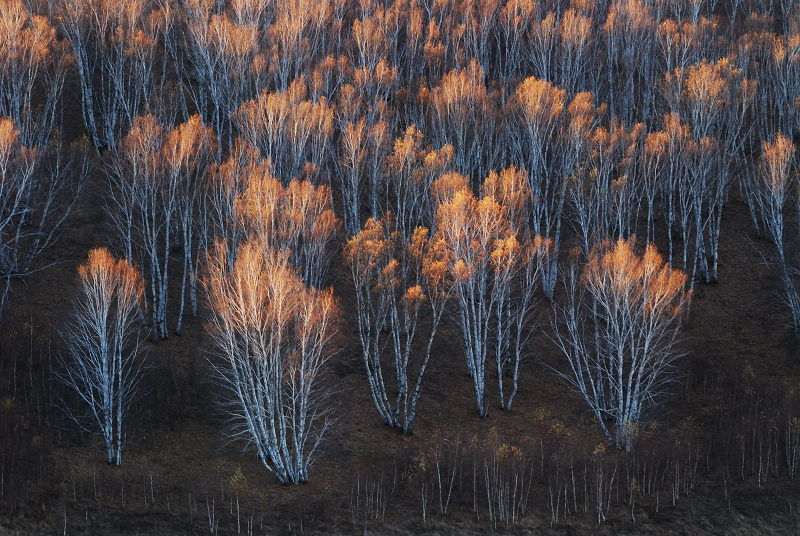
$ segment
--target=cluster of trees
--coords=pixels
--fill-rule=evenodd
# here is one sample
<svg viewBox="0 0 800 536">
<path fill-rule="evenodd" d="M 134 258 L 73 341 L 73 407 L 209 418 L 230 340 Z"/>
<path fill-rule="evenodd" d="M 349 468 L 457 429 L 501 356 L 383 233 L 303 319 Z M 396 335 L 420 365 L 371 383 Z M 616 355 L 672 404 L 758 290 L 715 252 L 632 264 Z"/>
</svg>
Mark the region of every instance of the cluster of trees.
<svg viewBox="0 0 800 536">
<path fill-rule="evenodd" d="M 800 2 L 741 0 L 393 0 L 132 0 L 11 0 L 0 15 L 0 265 L 5 280 L 31 271 L 34 259 L 57 238 L 87 169 L 86 152 L 61 150 L 61 88 L 69 75 L 79 81 L 83 124 L 106 179 L 105 208 L 116 234 L 110 248 L 142 274 L 141 312 L 156 340 L 181 331 L 187 294 L 193 317 L 207 305 L 215 368 L 232 395 L 231 416 L 267 467 L 283 482 L 304 481 L 327 423 L 323 403 L 325 363 L 335 350 L 329 343 L 340 315 L 327 283 L 330 264 L 340 254 L 350 271 L 356 302 L 355 319 L 369 392 L 382 421 L 410 434 L 440 324 L 450 315 L 457 325 L 479 415 L 488 415 L 487 377 L 496 382 L 498 406 L 509 411 L 519 390 L 521 364 L 535 351 L 540 315 L 549 315 L 564 358 L 557 373 L 583 397 L 609 439 L 628 449 L 639 425 L 662 392 L 679 352 L 675 346 L 696 280 L 718 281 L 725 206 L 734 184 L 749 207 L 755 229 L 774 242 L 776 263 L 799 338 L 800 306 L 794 244 L 784 233 L 787 200 L 799 200 L 795 146 L 800 106 Z M 86 361 L 74 340 L 90 347 L 79 326 L 67 330 L 72 366 Z"/>
<path fill-rule="evenodd" d="M 5 305 L 12 279 L 21 278 L 43 267 L 39 261 L 45 251 L 57 242 L 88 173 L 88 159 L 85 145 L 79 142 L 65 149 L 59 130 L 61 123 L 62 90 L 71 59 L 64 44 L 56 38 L 56 32 L 45 12 L 34 13 L 20 0 L 5 2 L 0 13 L 0 129 L 0 280 L 0 313 Z"/>
</svg>

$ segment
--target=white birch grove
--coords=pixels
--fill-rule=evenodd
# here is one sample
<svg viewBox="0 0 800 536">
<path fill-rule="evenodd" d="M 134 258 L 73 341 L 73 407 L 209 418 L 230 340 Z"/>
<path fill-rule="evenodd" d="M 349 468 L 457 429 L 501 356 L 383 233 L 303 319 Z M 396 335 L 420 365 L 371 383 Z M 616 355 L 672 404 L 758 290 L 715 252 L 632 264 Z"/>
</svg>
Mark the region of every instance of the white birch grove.
<svg viewBox="0 0 800 536">
<path fill-rule="evenodd" d="M 23 145 L 31 147 L 43 147 L 51 142 L 57 128 L 61 123 L 61 114 L 58 107 L 61 100 L 64 81 L 70 66 L 69 62 L 68 45 L 62 40 L 57 39 L 55 29 L 44 13 L 35 13 L 21 0 L 10 0 L 3 3 L 3 8 L 0 12 L 0 98 L 0 117 L 9 117 L 21 133 Z"/>
<path fill-rule="evenodd" d="M 562 219 L 567 193 L 568 178 L 574 173 L 570 165 L 576 162 L 563 156 L 575 154 L 571 151 L 567 152 L 559 142 L 563 124 L 565 120 L 566 92 L 549 82 L 530 77 L 519 85 L 514 96 L 514 120 L 518 127 L 511 129 L 518 134 L 513 135 L 512 159 L 527 171 L 531 198 L 531 226 L 535 235 L 544 237 L 552 242 L 548 265 L 543 267 L 542 283 L 547 299 L 552 299 L 557 280 L 558 254 L 562 231 Z"/>
<path fill-rule="evenodd" d="M 310 468 L 320 452 L 320 444 L 331 423 L 332 409 L 327 398 L 328 388 L 322 383 L 326 365 L 332 354 L 330 340 L 334 333 L 337 309 L 332 290 L 320 290 L 306 287 L 286 258 L 257 238 L 240 245 L 234 261 L 229 263 L 224 244 L 219 243 L 209 257 L 204 281 L 211 311 L 208 327 L 217 359 L 213 364 L 219 380 L 230 396 L 225 408 L 231 419 L 231 434 L 255 449 L 262 464 L 284 485 L 308 481 Z"/>
<path fill-rule="evenodd" d="M 448 250 L 443 260 L 453 277 L 453 298 L 456 316 L 461 332 L 467 370 L 472 379 L 478 412 L 481 417 L 487 416 L 486 393 L 486 368 L 493 351 L 496 362 L 500 408 L 510 409 L 517 391 L 520 365 L 530 333 L 530 314 L 536 302 L 536 289 L 540 284 L 544 265 L 550 261 L 550 242 L 529 232 L 528 221 L 530 196 L 525 173 L 511 167 L 500 174 L 492 172 L 485 182 L 480 197 L 473 196 L 462 176 L 459 187 L 458 175 L 448 174 L 434 183 L 433 190 L 443 198 L 436 211 L 433 240 Z M 506 395 L 503 378 L 509 372 L 512 378 L 512 390 Z"/>
<path fill-rule="evenodd" d="M 151 113 L 177 113 L 165 105 L 162 98 L 168 93 L 166 55 L 161 44 L 169 40 L 163 32 L 172 28 L 174 14 L 168 9 L 159 10 L 159 3 L 152 0 L 133 0 L 121 3 L 110 0 L 49 0 L 50 11 L 71 48 L 81 87 L 81 105 L 85 130 L 95 146 L 114 148 L 122 135 L 129 127 L 136 116 Z"/>
<path fill-rule="evenodd" d="M 523 359 L 529 355 L 531 339 L 536 327 L 533 310 L 540 300 L 539 292 L 543 265 L 547 263 L 550 244 L 541 237 L 533 235 L 529 227 L 530 199 L 525 172 L 512 167 L 499 173 L 491 172 L 482 185 L 481 192 L 483 197 L 491 196 L 498 200 L 505 209 L 511 233 L 507 238 L 496 241 L 491 256 L 494 280 L 492 286 L 493 300 L 496 304 L 494 348 L 498 386 L 499 408 L 510 411 L 519 387 L 519 377 Z M 505 387 L 504 379 L 509 375 L 511 379 L 510 390 Z"/>
<path fill-rule="evenodd" d="M 309 99 L 306 78 L 302 76 L 281 92 L 271 92 L 265 89 L 254 99 L 244 102 L 233 116 L 235 125 L 243 138 L 252 146 L 260 150 L 261 154 L 271 162 L 274 174 L 286 183 L 292 178 L 307 179 L 316 185 L 329 183 L 327 169 L 331 148 L 331 139 L 334 123 L 334 113 L 324 96 L 314 100 Z"/>
<path fill-rule="evenodd" d="M 105 444 L 107 464 L 120 465 L 122 450 L 127 438 L 126 421 L 130 410 L 140 391 L 140 382 L 144 368 L 144 357 L 141 303 L 144 290 L 140 273 L 126 260 L 116 260 L 106 248 L 91 250 L 87 262 L 79 267 L 80 282 L 78 295 L 74 300 L 72 313 L 62 333 L 66 351 L 59 358 L 61 366 L 55 374 L 72 395 L 65 407 L 68 416 L 84 430 L 102 436 Z"/>
<path fill-rule="evenodd" d="M 495 121 L 499 115 L 492 103 L 497 99 L 487 91 L 485 84 L 485 72 L 474 58 L 464 69 L 450 71 L 443 76 L 439 84 L 431 89 L 428 133 L 436 146 L 450 145 L 453 149 L 455 170 L 470 178 L 473 190 L 477 190 L 481 180 L 493 169 L 498 166 L 501 146 L 495 139 L 502 131 L 501 125 Z"/>
<path fill-rule="evenodd" d="M 152 115 L 134 117 L 131 129 L 107 158 L 106 173 L 109 191 L 105 209 L 111 220 L 124 254 L 142 268 L 149 286 L 149 304 L 153 325 L 153 335 L 164 339 L 168 338 L 167 312 L 170 299 L 179 298 L 176 334 L 180 334 L 187 288 L 194 316 L 197 310 L 196 275 L 200 256 L 207 246 L 207 237 L 202 234 L 206 225 L 203 218 L 195 219 L 199 203 L 204 200 L 206 170 L 214 155 L 214 133 L 197 115 L 171 129 L 166 129 Z M 172 247 L 179 245 L 183 256 L 180 295 L 170 296 L 169 287 Z"/>
</svg>

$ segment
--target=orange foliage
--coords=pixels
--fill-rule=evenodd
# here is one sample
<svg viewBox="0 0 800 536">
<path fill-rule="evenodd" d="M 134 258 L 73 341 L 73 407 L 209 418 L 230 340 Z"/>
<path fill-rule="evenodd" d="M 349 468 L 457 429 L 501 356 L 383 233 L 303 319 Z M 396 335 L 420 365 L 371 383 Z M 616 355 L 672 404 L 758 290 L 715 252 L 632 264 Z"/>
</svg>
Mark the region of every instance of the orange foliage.
<svg viewBox="0 0 800 536">
<path fill-rule="evenodd" d="M 687 280 L 685 273 L 666 264 L 654 245 L 648 243 L 642 256 L 638 256 L 634 251 L 635 238 L 628 240 L 619 239 L 613 246 L 605 251 L 593 250 L 583 273 L 583 281 L 596 297 L 604 301 L 606 308 L 610 311 L 623 311 L 633 307 L 647 317 L 657 317 L 664 316 L 668 319 L 678 317 L 688 303 L 690 294 L 684 291 Z"/>
<path fill-rule="evenodd" d="M 556 121 L 564 109 L 566 101 L 566 91 L 554 85 L 550 82 L 532 77 L 528 77 L 518 88 L 515 95 L 516 102 L 521 109 L 527 121 L 533 124 L 546 124 Z"/>
<path fill-rule="evenodd" d="M 144 287 L 140 272 L 130 264 L 127 259 L 116 260 L 112 254 L 105 248 L 98 248 L 90 251 L 87 262 L 77 268 L 83 286 L 89 290 L 86 296 L 108 300 L 115 299 L 121 304 L 141 303 L 144 291 Z"/>
<path fill-rule="evenodd" d="M 527 220 L 529 216 L 531 195 L 526 171 L 512 166 L 499 173 L 492 171 L 485 180 L 481 188 L 481 197 L 492 197 L 505 207 L 511 228 L 514 233 L 522 233 L 527 225 Z"/>
<path fill-rule="evenodd" d="M 162 150 L 166 165 L 175 170 L 185 170 L 200 165 L 204 160 L 206 155 L 212 151 L 215 136 L 212 129 L 204 124 L 201 117 L 195 114 L 185 123 L 179 125 L 166 133 Z"/>
<path fill-rule="evenodd" d="M 760 164 L 761 176 L 770 190 L 782 199 L 784 193 L 790 186 L 789 181 L 792 176 L 790 172 L 795 154 L 796 148 L 789 138 L 781 134 L 777 134 L 775 139 L 772 143 L 764 141 L 762 145 L 762 151 Z"/>
<path fill-rule="evenodd" d="M 559 30 L 562 42 L 568 46 L 576 49 L 580 49 L 586 46 L 592 41 L 594 29 L 592 19 L 582 15 L 576 10 L 571 8 L 566 11 L 561 19 Z"/>
</svg>

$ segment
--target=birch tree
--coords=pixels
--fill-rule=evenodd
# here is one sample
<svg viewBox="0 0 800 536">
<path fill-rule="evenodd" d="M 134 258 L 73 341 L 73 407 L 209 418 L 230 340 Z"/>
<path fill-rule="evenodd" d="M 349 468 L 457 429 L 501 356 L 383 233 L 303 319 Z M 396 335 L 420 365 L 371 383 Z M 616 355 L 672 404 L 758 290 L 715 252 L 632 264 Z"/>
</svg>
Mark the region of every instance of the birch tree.
<svg viewBox="0 0 800 536">
<path fill-rule="evenodd" d="M 313 102 L 308 97 L 308 90 L 305 77 L 301 76 L 283 92 L 271 92 L 265 89 L 255 99 L 244 102 L 233 116 L 235 125 L 242 136 L 250 145 L 260 150 L 261 154 L 271 162 L 274 174 L 287 182 L 293 178 L 306 178 L 315 184 L 323 184 L 329 181 L 326 167 L 329 157 L 334 118 L 333 111 L 324 96 Z"/>
<path fill-rule="evenodd" d="M 198 83 L 190 97 L 201 116 L 205 118 L 217 134 L 218 160 L 224 147 L 232 145 L 234 136 L 232 115 L 243 101 L 253 97 L 266 83 L 266 58 L 261 50 L 259 24 L 256 19 L 260 11 L 257 5 L 248 10 L 239 3 L 233 5 L 233 17 L 220 9 L 219 3 L 212 0 L 189 0 L 183 2 L 181 15 L 185 30 L 185 48 L 191 72 Z"/>
<path fill-rule="evenodd" d="M 505 210 L 509 225 L 510 235 L 495 242 L 491 253 L 492 275 L 492 300 L 497 305 L 494 314 L 495 328 L 494 346 L 499 398 L 499 407 L 510 411 L 519 387 L 519 376 L 523 359 L 528 353 L 527 348 L 534 330 L 533 310 L 540 299 L 538 292 L 543 267 L 548 261 L 550 243 L 541 237 L 533 235 L 529 227 L 530 198 L 525 171 L 510 167 L 500 173 L 491 172 L 482 185 L 481 196 L 497 199 Z M 511 376 L 511 389 L 507 390 L 503 380 L 506 376 Z"/>
<path fill-rule="evenodd" d="M 172 25 L 170 10 L 156 10 L 156 3 L 151 0 L 133 0 L 126 2 L 111 0 L 50 0 L 50 8 L 61 32 L 70 44 L 77 69 L 81 90 L 81 105 L 85 129 L 96 147 L 114 147 L 136 115 L 168 111 L 160 105 L 166 88 L 166 65 L 158 61 L 159 57 L 166 59 L 167 55 L 163 54 L 164 30 Z"/>
<path fill-rule="evenodd" d="M 450 145 L 453 149 L 455 169 L 472 179 L 473 188 L 477 189 L 479 182 L 498 163 L 500 146 L 495 138 L 501 130 L 496 123 L 497 114 L 492 105 L 493 100 L 485 85 L 485 73 L 476 60 L 472 60 L 466 68 L 449 72 L 443 76 L 440 84 L 431 90 L 430 103 L 431 127 L 430 132 L 436 146 Z"/>
<path fill-rule="evenodd" d="M 687 278 L 684 273 L 665 264 L 654 245 L 647 245 L 641 257 L 634 252 L 635 241 L 619 239 L 615 244 L 593 250 L 583 270 L 573 263 L 565 283 L 567 296 L 555 323 L 555 341 L 565 357 L 566 366 L 559 374 L 569 387 L 582 396 L 606 436 L 618 447 L 630 451 L 635 436 L 644 419 L 665 393 L 665 388 L 674 377 L 674 369 L 680 354 L 677 346 L 681 317 L 692 294 L 684 292 Z"/>
<path fill-rule="evenodd" d="M 254 447 L 262 464 L 284 485 L 308 481 L 309 469 L 318 456 L 320 444 L 331 423 L 331 410 L 323 382 L 326 365 L 332 354 L 330 342 L 338 313 L 332 290 L 320 290 L 306 287 L 287 259 L 256 238 L 240 245 L 234 261 L 229 263 L 224 244 L 219 243 L 209 257 L 205 279 L 205 285 L 212 313 L 208 326 L 218 360 L 213 363 L 220 381 L 231 397 L 225 406 L 230 416 L 233 437 L 240 438 Z"/>
<path fill-rule="evenodd" d="M 60 122 L 59 104 L 65 79 L 69 69 L 68 45 L 56 37 L 56 31 L 46 16 L 30 11 L 22 0 L 11 0 L 4 3 L 0 15 L 0 90 L 0 117 L 9 117 L 21 132 L 21 141 L 24 145 L 42 147 L 49 143 Z"/>
<path fill-rule="evenodd" d="M 757 212 L 769 239 L 775 245 L 779 267 L 779 272 L 784 288 L 784 298 L 791 312 L 793 328 L 796 336 L 800 340 L 800 298 L 795 281 L 796 270 L 787 251 L 785 236 L 785 206 L 792 195 L 800 199 L 797 187 L 797 178 L 793 163 L 795 158 L 796 149 L 793 143 L 785 136 L 778 134 L 773 142 L 763 142 L 754 190 Z M 800 207 L 800 200 L 796 203 Z"/>
<path fill-rule="evenodd" d="M 56 243 L 66 227 L 67 220 L 76 202 L 89 171 L 89 165 L 86 148 L 79 143 L 68 149 L 63 149 L 58 137 L 42 146 L 27 146 L 23 143 L 24 135 L 9 117 L 0 117 L 0 281 L 0 312 L 5 302 L 12 280 L 24 277 L 37 270 L 44 268 L 39 262 L 42 254 Z"/>
<path fill-rule="evenodd" d="M 199 115 L 193 115 L 187 122 L 177 126 L 166 134 L 162 151 L 165 179 L 169 189 L 176 191 L 176 214 L 179 234 L 178 242 L 182 244 L 183 254 L 183 262 L 178 317 L 175 332 L 180 335 L 182 324 L 187 286 L 190 297 L 192 316 L 197 317 L 197 284 L 196 277 L 202 245 L 197 236 L 197 223 L 195 219 L 198 213 L 200 201 L 205 190 L 203 182 L 206 169 L 214 153 L 214 132 L 204 124 Z"/>
<path fill-rule="evenodd" d="M 247 188 L 236 201 L 235 211 L 242 236 L 256 236 L 280 254 L 285 255 L 307 284 L 316 288 L 322 288 L 334 253 L 331 247 L 339 226 L 339 221 L 334 214 L 330 202 L 329 188 L 324 185 L 316 187 L 309 181 L 292 180 L 285 188 L 270 172 L 262 175 L 251 175 L 247 180 Z"/>
<path fill-rule="evenodd" d="M 447 260 L 449 253 L 444 244 L 439 241 L 431 242 L 426 228 L 417 227 L 407 241 L 395 228 L 391 212 L 381 220 L 369 219 L 362 230 L 347 243 L 345 256 L 350 267 L 356 295 L 358 328 L 363 359 L 372 400 L 384 423 L 407 434 L 411 433 L 424 378 L 431 356 L 431 349 L 448 299 L 452 290 L 452 280 L 449 276 Z M 430 325 L 422 321 L 425 316 L 430 316 Z"/>
<path fill-rule="evenodd" d="M 531 196 L 531 223 L 534 234 L 551 240 L 552 248 L 548 265 L 544 266 L 542 281 L 545 293 L 551 300 L 556 285 L 558 253 L 562 230 L 562 218 L 566 197 L 567 179 L 574 171 L 568 164 L 573 160 L 564 159 L 563 145 L 559 143 L 565 116 L 566 92 L 547 81 L 529 77 L 518 86 L 513 100 L 514 116 L 520 128 L 513 140 L 512 157 L 527 171 Z"/>
<path fill-rule="evenodd" d="M 467 188 L 455 192 L 451 198 L 438 206 L 436 217 L 434 239 L 442 241 L 448 249 L 447 263 L 454 280 L 454 296 L 468 373 L 472 379 L 478 412 L 481 417 L 487 416 L 485 390 L 486 362 L 491 350 L 492 336 L 497 309 L 502 299 L 507 297 L 514 262 L 506 258 L 510 255 L 515 256 L 517 249 L 506 209 L 491 194 L 477 199 Z"/>
<path fill-rule="evenodd" d="M 60 357 L 61 368 L 56 375 L 75 397 L 75 407 L 67 407 L 68 416 L 84 430 L 101 435 L 105 443 L 107 464 L 120 465 L 122 450 L 127 436 L 125 424 L 130 408 L 140 391 L 139 387 L 144 365 L 143 333 L 139 322 L 142 317 L 141 305 L 144 289 L 140 273 L 126 260 L 116 260 L 106 248 L 90 250 L 87 262 L 79 267 L 79 292 L 73 303 L 73 311 L 62 334 L 66 350 Z"/>
</svg>

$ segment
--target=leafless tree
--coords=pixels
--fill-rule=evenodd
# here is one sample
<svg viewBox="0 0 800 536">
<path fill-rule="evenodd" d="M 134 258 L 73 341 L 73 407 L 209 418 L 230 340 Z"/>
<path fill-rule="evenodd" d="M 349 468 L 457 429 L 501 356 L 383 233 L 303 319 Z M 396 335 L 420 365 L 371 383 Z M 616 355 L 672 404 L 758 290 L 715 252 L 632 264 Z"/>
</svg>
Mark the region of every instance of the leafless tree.
<svg viewBox="0 0 800 536">
<path fill-rule="evenodd" d="M 89 171 L 89 165 L 86 148 L 78 144 L 68 150 L 63 149 L 58 138 L 41 147 L 23 145 L 23 135 L 10 118 L 0 116 L 0 276 L 2 287 L 0 291 L 0 312 L 5 302 L 12 279 L 20 278 L 43 268 L 37 264 L 42 254 L 57 242 L 65 228 L 66 221 L 74 206 Z"/>
</svg>

